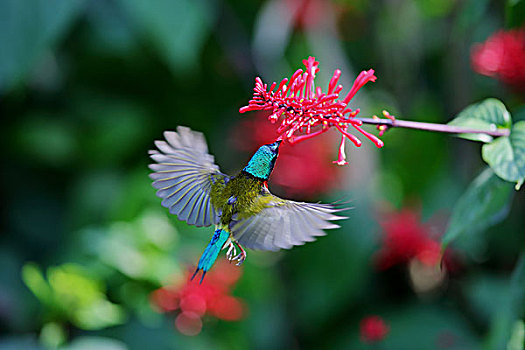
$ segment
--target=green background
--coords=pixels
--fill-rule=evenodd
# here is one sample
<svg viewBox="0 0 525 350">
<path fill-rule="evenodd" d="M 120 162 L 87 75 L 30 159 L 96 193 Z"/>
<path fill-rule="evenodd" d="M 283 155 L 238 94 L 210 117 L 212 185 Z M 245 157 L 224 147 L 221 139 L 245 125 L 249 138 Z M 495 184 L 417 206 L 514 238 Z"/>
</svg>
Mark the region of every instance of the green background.
<svg viewBox="0 0 525 350">
<path fill-rule="evenodd" d="M 340 190 L 319 192 L 313 200 L 351 199 L 353 208 L 342 228 L 304 246 L 277 253 L 250 252 L 233 294 L 245 301 L 248 311 L 239 323 L 205 318 L 202 333 L 192 338 L 180 334 L 173 326 L 174 315 L 159 315 L 149 308 L 149 293 L 196 262 L 213 231 L 190 227 L 166 213 L 149 182 L 147 152 L 164 131 L 182 124 L 203 132 L 223 172 L 237 172 L 251 155 L 235 148 L 232 131 L 241 121 L 255 116 L 237 112 L 251 97 L 255 75 L 267 82 L 278 81 L 302 66 L 302 59 L 315 55 L 321 66 L 316 83 L 324 88 L 335 68 L 343 70 L 341 81 L 347 91 L 360 70 L 375 68 L 378 79 L 359 92 L 354 103 L 366 117 L 386 109 L 401 119 L 446 123 L 469 105 L 489 97 L 501 99 L 516 121 L 525 119 L 524 95 L 494 80 L 474 73 L 470 64 L 470 48 L 499 29 L 523 24 L 524 1 L 452 0 L 368 0 L 306 1 L 174 0 L 143 1 L 137 0 L 0 0 L 0 141 L 2 146 L 0 244 L 0 349 L 36 349 L 59 346 L 69 349 L 185 349 L 375 348 L 359 341 L 359 321 L 369 314 L 379 314 L 390 326 L 389 336 L 375 349 L 505 349 L 514 319 L 523 319 L 524 261 L 515 269 L 517 258 L 525 246 L 524 191 L 513 191 L 489 214 L 475 208 L 479 198 L 472 194 L 452 216 L 454 205 L 485 167 L 478 143 L 442 134 L 399 129 L 390 130 L 384 135 L 385 148 L 378 149 L 364 139 L 360 150 L 347 144 L 348 166 L 336 169 L 342 181 Z M 385 211 L 414 207 L 435 228 L 437 241 L 445 232 L 450 218 L 472 230 L 450 244 L 462 268 L 435 291 L 421 294 L 412 289 L 406 265 L 379 272 L 374 265 L 374 256 L 381 246 L 380 222 Z M 338 146 L 334 143 L 332 157 L 326 159 L 326 167 L 334 167 Z M 493 218 L 476 227 L 480 217 L 500 213 Z M 271 185 L 272 191 L 285 195 L 286 188 Z M 54 286 L 48 291 L 41 271 Z M 93 299 L 100 303 L 100 310 L 92 308 Z"/>
</svg>

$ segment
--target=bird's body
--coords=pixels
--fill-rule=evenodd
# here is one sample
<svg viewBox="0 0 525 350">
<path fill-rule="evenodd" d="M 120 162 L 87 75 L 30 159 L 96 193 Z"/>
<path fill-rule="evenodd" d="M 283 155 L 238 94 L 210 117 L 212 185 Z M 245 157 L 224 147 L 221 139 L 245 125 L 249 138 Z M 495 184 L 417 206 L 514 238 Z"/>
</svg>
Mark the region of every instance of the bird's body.
<svg viewBox="0 0 525 350">
<path fill-rule="evenodd" d="M 280 198 L 271 194 L 266 185 L 277 158 L 280 141 L 260 147 L 243 170 L 233 177 L 221 173 L 213 161 L 213 157 L 207 153 L 207 147 L 203 135 L 184 127 L 178 127 L 176 132 L 165 132 L 166 142 L 157 140 L 156 145 L 160 151 L 150 151 L 151 158 L 158 163 L 149 166 L 156 172 L 150 175 L 154 181 L 153 186 L 158 189 L 157 195 L 163 199 L 162 204 L 180 219 L 197 226 L 208 226 L 215 223 L 216 228 L 211 240 L 200 260 L 196 272 L 203 269 L 203 276 L 211 267 L 222 249 L 229 246 L 227 256 L 230 261 L 236 260 L 240 265 L 246 257 L 246 253 L 242 246 L 254 249 L 267 250 L 277 250 L 303 244 L 325 234 L 323 230 L 340 227 L 330 221 L 344 218 L 333 213 L 342 210 L 326 204 L 297 202 Z M 241 252 L 236 255 L 237 247 Z"/>
<path fill-rule="evenodd" d="M 264 182 L 244 172 L 240 172 L 237 176 L 234 177 L 226 183 L 222 181 L 212 185 L 211 198 L 211 202 L 218 210 L 221 214 L 220 224 L 228 227 L 232 220 L 235 214 L 242 217 L 248 216 L 257 209 L 253 207 L 256 199 L 261 193 Z"/>
</svg>

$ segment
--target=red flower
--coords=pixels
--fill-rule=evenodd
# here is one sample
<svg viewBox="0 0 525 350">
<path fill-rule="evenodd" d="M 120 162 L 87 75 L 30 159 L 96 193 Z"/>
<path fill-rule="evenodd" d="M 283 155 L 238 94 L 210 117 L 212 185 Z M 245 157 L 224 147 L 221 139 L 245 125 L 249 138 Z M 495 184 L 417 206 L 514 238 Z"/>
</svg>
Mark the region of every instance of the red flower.
<svg viewBox="0 0 525 350">
<path fill-rule="evenodd" d="M 368 343 L 377 342 L 383 340 L 389 332 L 389 327 L 383 319 L 380 316 L 373 315 L 365 317 L 361 320 L 360 325 L 360 337 L 362 342 Z"/>
<path fill-rule="evenodd" d="M 342 71 L 336 69 L 329 83 L 327 92 L 323 93 L 320 87 L 315 88 L 314 80 L 316 74 L 319 70 L 318 63 L 313 56 L 303 61 L 306 71 L 299 69 L 288 79 L 284 78 L 278 86 L 275 82 L 268 88 L 258 76 L 256 80 L 253 97 L 248 106 L 240 108 L 240 113 L 258 110 L 271 110 L 272 114 L 267 118 L 273 123 L 277 122 L 283 116 L 281 124 L 277 130 L 279 134 L 278 140 L 286 140 L 293 144 L 319 135 L 334 127 L 342 134 L 338 160 L 334 163 L 341 165 L 347 164 L 344 149 L 345 136 L 357 146 L 361 146 L 361 141 L 352 134 L 348 133 L 348 127 L 351 126 L 374 143 L 378 147 L 382 147 L 383 143 L 378 137 L 365 131 L 361 128 L 362 122 L 354 117 L 359 113 L 359 109 L 353 110 L 347 107 L 350 101 L 361 87 L 369 81 L 376 81 L 374 70 L 363 71 L 359 74 L 350 90 L 342 100 L 337 100 L 343 87 L 337 83 Z"/>
<path fill-rule="evenodd" d="M 386 219 L 381 222 L 384 234 L 383 243 L 383 247 L 379 252 L 377 256 L 377 261 L 379 269 L 387 269 L 394 265 L 406 263 L 415 258 L 427 266 L 433 266 L 439 263 L 441 255 L 440 244 L 430 237 L 430 229 L 426 226 L 420 223 L 420 214 L 410 209 L 404 209 L 403 211 L 388 215 Z"/>
<path fill-rule="evenodd" d="M 292 23 L 294 24 L 296 28 L 304 30 L 306 29 L 315 27 L 319 22 L 322 16 L 325 6 L 329 6 L 331 4 L 321 0 L 285 0 L 284 2 L 287 8 L 293 15 Z"/>
<path fill-rule="evenodd" d="M 175 322 L 175 326 L 182 334 L 190 336 L 194 336 L 199 334 L 202 329 L 202 321 L 199 315 L 195 313 L 183 311 L 176 317 Z"/>
<path fill-rule="evenodd" d="M 331 149 L 334 144 L 329 135 L 323 135 L 309 142 L 292 145 L 282 144 L 279 151 L 279 159 L 272 174 L 272 182 L 280 186 L 287 195 L 294 196 L 299 195 L 303 198 L 311 198 L 318 194 L 337 188 L 341 181 L 342 170 L 329 166 L 327 162 L 331 155 Z M 255 118 L 242 120 L 233 131 L 233 137 L 230 138 L 238 149 L 252 153 L 261 145 L 273 142 L 276 136 L 275 128 L 266 122 L 266 116 L 259 112 Z"/>
<path fill-rule="evenodd" d="M 151 300 L 153 305 L 161 312 L 167 312 L 181 310 L 175 321 L 175 327 L 182 333 L 186 335 L 195 335 L 199 334 L 202 328 L 202 322 L 201 317 L 205 315 L 210 315 L 223 320 L 234 321 L 241 319 L 244 312 L 244 307 L 240 300 L 232 296 L 228 295 L 231 289 L 240 276 L 240 269 L 221 260 L 214 269 L 210 271 L 206 278 L 201 284 L 195 281 L 191 281 L 191 273 L 187 272 L 185 284 L 181 285 L 163 287 L 158 289 L 151 294 Z"/>
<path fill-rule="evenodd" d="M 492 35 L 483 43 L 474 45 L 471 52 L 471 58 L 473 69 L 477 72 L 481 74 L 499 79 L 505 83 L 520 89 L 525 89 L 525 28 L 522 29 L 505 31 L 501 30 Z"/>
</svg>

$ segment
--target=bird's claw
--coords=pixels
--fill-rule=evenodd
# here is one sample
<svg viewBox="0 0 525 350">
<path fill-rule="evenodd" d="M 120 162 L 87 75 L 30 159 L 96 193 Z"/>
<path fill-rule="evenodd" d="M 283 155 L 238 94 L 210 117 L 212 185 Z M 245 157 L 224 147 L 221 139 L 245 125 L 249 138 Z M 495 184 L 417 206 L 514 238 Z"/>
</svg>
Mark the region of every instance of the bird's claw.
<svg viewBox="0 0 525 350">
<path fill-rule="evenodd" d="M 240 266 L 245 261 L 246 257 L 246 253 L 244 250 L 242 251 L 231 260 L 237 261 L 236 266 Z"/>
<path fill-rule="evenodd" d="M 240 250 L 240 253 L 232 259 L 237 261 L 236 266 L 239 266 L 245 261 L 247 254 L 245 250 L 243 248 L 238 242 L 237 245 Z"/>
<path fill-rule="evenodd" d="M 228 249 L 226 255 L 226 257 L 230 263 L 236 261 L 236 266 L 240 266 L 245 260 L 247 255 L 245 250 L 236 242 L 236 243 L 230 241 L 228 245 Z M 236 244 L 240 251 L 239 255 L 238 253 L 237 255 L 237 250 L 235 246 Z"/>
<path fill-rule="evenodd" d="M 227 259 L 231 262 L 236 259 L 233 257 L 237 255 L 237 252 L 235 246 L 233 242 L 230 242 L 229 245 L 226 255 Z"/>
</svg>

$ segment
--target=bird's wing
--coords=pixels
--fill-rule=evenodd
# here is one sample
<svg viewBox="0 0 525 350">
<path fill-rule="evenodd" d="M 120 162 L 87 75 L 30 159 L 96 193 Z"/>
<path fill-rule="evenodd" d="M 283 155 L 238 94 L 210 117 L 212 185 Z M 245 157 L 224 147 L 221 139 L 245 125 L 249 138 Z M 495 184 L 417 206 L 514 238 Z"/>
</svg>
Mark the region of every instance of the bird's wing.
<svg viewBox="0 0 525 350">
<path fill-rule="evenodd" d="M 223 185 L 227 176 L 219 171 L 219 167 L 214 162 L 214 157 L 208 153 L 207 145 L 203 134 L 192 130 L 186 127 L 178 126 L 176 132 L 165 131 L 164 136 L 167 141 L 156 141 L 155 144 L 158 150 L 150 151 L 150 156 L 156 163 L 149 166 L 154 172 L 149 176 L 154 180 L 153 185 L 158 190 L 156 194 L 162 199 L 162 205 L 167 208 L 171 214 L 175 214 L 179 219 L 196 226 L 207 226 L 218 223 L 217 213 L 210 200 L 210 195 L 212 184 Z"/>
<path fill-rule="evenodd" d="M 235 239 L 242 245 L 252 249 L 276 251 L 282 248 L 288 249 L 296 245 L 302 245 L 306 242 L 314 241 L 316 236 L 326 235 L 323 229 L 332 229 L 341 227 L 330 221 L 345 219 L 345 217 L 334 214 L 347 208 L 337 208 L 331 204 L 309 203 L 282 199 L 266 191 L 257 198 L 254 207 L 257 214 L 238 219 L 232 226 L 232 232 Z"/>
</svg>

